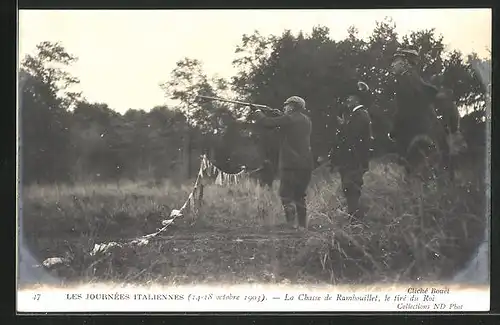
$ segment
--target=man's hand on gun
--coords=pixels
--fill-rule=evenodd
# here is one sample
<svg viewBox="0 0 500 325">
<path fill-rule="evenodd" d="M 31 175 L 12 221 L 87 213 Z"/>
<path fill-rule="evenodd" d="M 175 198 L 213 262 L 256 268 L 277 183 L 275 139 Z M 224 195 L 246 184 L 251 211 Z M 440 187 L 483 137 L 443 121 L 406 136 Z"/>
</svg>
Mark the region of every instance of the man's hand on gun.
<svg viewBox="0 0 500 325">
<path fill-rule="evenodd" d="M 265 107 L 265 109 L 259 107 L 252 104 L 248 106 L 251 108 L 252 112 L 249 117 L 254 120 L 257 121 L 262 120 L 260 119 L 267 117 L 269 113 L 270 114 L 275 115 L 275 116 L 282 115 L 282 112 L 279 110 L 267 107 Z"/>
</svg>

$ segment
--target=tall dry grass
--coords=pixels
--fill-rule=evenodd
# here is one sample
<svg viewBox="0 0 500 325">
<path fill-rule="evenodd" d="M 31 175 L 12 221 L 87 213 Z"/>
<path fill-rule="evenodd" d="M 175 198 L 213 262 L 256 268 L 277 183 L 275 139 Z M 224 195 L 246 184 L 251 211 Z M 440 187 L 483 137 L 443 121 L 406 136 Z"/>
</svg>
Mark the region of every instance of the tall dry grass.
<svg viewBox="0 0 500 325">
<path fill-rule="evenodd" d="M 481 180 L 477 178 L 462 179 L 456 184 L 422 186 L 419 182 L 406 181 L 398 167 L 373 163 L 367 175 L 361 201 L 368 211 L 365 219 L 353 222 L 345 215 L 345 202 L 340 190 L 339 177 L 320 169 L 316 171 L 308 191 L 308 209 L 311 230 L 305 232 L 284 232 L 278 227 L 284 220 L 275 182 L 273 190 L 259 187 L 254 181 L 248 179 L 231 186 L 205 185 L 204 202 L 200 209 L 176 220 L 166 232 L 147 246 L 131 249 L 96 261 L 87 255 L 95 243 L 123 240 L 150 233 L 161 227 L 161 221 L 183 204 L 192 188 L 192 182 L 179 186 L 167 181 L 157 187 L 147 183 L 95 184 L 81 184 L 77 186 L 32 186 L 23 190 L 22 198 L 23 230 L 28 246 L 40 260 L 54 256 L 70 256 L 74 259 L 63 275 L 69 279 L 86 283 L 94 281 L 185 282 L 223 281 L 236 282 L 275 281 L 354 283 L 381 281 L 388 282 L 446 279 L 463 266 L 481 240 L 484 223 L 485 196 Z"/>
</svg>

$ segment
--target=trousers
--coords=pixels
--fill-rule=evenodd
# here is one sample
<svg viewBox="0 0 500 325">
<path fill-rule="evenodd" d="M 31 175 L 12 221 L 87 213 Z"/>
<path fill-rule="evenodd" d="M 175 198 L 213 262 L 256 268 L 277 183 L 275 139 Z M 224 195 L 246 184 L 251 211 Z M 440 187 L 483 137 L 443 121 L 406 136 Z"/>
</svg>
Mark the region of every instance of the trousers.
<svg viewBox="0 0 500 325">
<path fill-rule="evenodd" d="M 311 180 L 312 170 L 310 169 L 282 169 L 280 172 L 280 187 L 279 191 L 286 219 L 288 223 L 294 223 L 296 219 L 301 227 L 307 228 L 307 215 L 306 194 L 308 186 Z"/>
<path fill-rule="evenodd" d="M 339 170 L 341 178 L 342 189 L 347 202 L 348 212 L 351 215 L 358 217 L 360 216 L 359 201 L 361 196 L 361 192 L 363 185 L 363 178 L 364 174 L 368 169 L 364 166 L 360 166 L 356 167 L 344 167 Z"/>
</svg>

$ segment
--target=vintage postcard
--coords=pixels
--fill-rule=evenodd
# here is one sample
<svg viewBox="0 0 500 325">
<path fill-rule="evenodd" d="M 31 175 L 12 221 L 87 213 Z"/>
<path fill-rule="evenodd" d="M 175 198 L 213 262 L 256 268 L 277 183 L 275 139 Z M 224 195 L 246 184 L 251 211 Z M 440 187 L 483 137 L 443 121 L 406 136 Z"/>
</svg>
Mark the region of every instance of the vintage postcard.
<svg viewBox="0 0 500 325">
<path fill-rule="evenodd" d="M 17 312 L 311 312 L 412 311 L 439 312 L 489 311 L 490 171 L 491 9 L 304 10 L 19 10 L 18 123 L 18 247 Z"/>
</svg>

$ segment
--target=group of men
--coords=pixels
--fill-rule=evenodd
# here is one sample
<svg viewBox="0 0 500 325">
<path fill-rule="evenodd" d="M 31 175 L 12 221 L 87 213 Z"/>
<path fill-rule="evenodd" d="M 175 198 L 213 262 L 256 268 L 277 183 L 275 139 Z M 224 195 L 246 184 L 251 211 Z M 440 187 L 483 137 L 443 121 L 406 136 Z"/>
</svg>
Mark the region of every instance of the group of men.
<svg viewBox="0 0 500 325">
<path fill-rule="evenodd" d="M 295 228 L 301 227 L 307 228 L 306 192 L 310 182 L 314 165 L 310 142 L 312 123 L 306 112 L 306 104 L 304 98 L 293 96 L 284 101 L 284 112 L 280 116 L 272 117 L 268 116 L 258 109 L 254 116 L 256 123 L 268 128 L 278 128 L 282 138 L 279 155 L 279 168 L 280 188 L 279 192 L 287 222 Z M 349 83 L 344 105 L 338 118 L 338 125 L 335 144 L 329 154 L 331 166 L 337 167 L 341 177 L 342 189 L 347 202 L 348 214 L 358 219 L 363 218 L 364 214 L 359 203 L 363 182 L 363 175 L 368 171 L 373 139 L 371 127 L 371 119 L 368 110 L 370 103 L 370 90 L 367 84 L 354 78 Z M 414 51 L 398 50 L 395 55 L 396 69 L 408 70 L 415 67 L 418 54 Z"/>
</svg>

